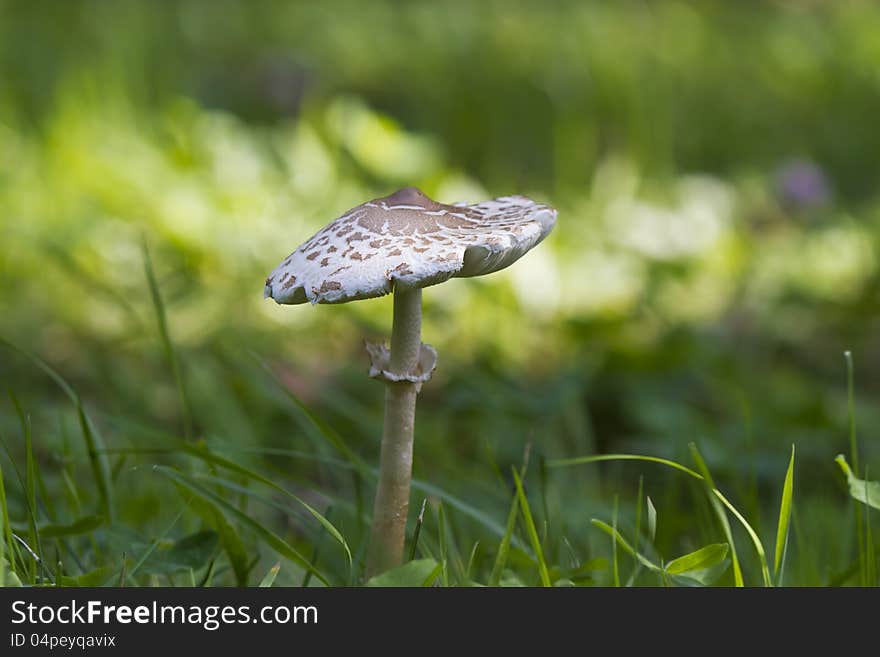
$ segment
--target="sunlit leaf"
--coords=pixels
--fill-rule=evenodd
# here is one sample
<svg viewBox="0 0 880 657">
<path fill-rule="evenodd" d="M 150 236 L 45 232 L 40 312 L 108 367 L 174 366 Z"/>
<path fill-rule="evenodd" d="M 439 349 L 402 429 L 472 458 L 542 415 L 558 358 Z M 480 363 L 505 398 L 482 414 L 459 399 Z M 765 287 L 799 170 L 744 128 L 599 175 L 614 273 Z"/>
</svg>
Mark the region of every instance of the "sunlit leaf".
<svg viewBox="0 0 880 657">
<path fill-rule="evenodd" d="M 854 499 L 875 509 L 880 509 L 880 482 L 861 479 L 855 476 L 845 458 L 842 454 L 837 456 L 835 460 L 843 472 L 847 479 L 850 494 Z"/>
<path fill-rule="evenodd" d="M 725 543 L 708 545 L 695 551 L 677 558 L 666 564 L 665 569 L 669 574 L 685 574 L 691 571 L 705 570 L 723 561 L 729 552 L 729 546 Z"/>
<path fill-rule="evenodd" d="M 418 587 L 429 586 L 440 573 L 440 564 L 434 559 L 427 558 L 410 561 L 403 565 L 389 570 L 374 577 L 366 582 L 366 586 L 371 587 Z"/>
</svg>

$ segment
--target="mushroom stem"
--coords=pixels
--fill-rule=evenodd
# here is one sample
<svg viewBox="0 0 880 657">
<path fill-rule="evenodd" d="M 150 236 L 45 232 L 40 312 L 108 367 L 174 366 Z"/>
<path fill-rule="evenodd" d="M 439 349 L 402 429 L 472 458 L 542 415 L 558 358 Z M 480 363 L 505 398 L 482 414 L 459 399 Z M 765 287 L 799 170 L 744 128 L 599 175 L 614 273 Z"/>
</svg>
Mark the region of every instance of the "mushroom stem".
<svg viewBox="0 0 880 657">
<path fill-rule="evenodd" d="M 402 563 L 408 511 L 412 465 L 415 407 L 420 384 L 407 381 L 386 381 L 385 410 L 378 482 L 375 500 L 366 574 L 370 577 Z M 395 290 L 389 368 L 392 373 L 403 374 L 414 372 L 418 364 L 421 346 L 421 288 Z"/>
</svg>

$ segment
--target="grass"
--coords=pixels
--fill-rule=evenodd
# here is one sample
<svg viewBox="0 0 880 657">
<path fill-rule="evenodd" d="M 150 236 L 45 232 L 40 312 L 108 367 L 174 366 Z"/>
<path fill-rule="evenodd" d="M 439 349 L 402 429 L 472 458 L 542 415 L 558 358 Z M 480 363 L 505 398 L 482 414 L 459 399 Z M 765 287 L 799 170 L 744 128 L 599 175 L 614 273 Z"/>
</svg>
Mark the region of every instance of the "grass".
<svg viewBox="0 0 880 657">
<path fill-rule="evenodd" d="M 346 498 L 333 490 L 303 489 L 303 494 L 323 496 L 340 519 L 334 522 L 274 479 L 198 442 L 166 436 L 162 447 L 123 449 L 116 457 L 139 460 L 105 479 L 95 464 L 106 460 L 113 451 L 96 449 L 91 422 L 77 393 L 57 372 L 35 356 L 25 355 L 29 362 L 59 385 L 73 405 L 93 475 L 90 489 L 67 478 L 71 491 L 66 510 L 49 511 L 60 504 L 40 481 L 63 481 L 36 452 L 29 414 L 15 396 L 10 397 L 19 419 L 26 458 L 25 474 L 16 488 L 0 479 L 6 581 L 34 585 L 77 585 L 94 581 L 105 585 L 200 584 L 273 585 L 282 574 L 302 576 L 304 583 L 318 585 L 360 584 L 368 518 Z M 615 493 L 610 524 L 594 518 L 591 526 L 612 537 L 609 545 L 594 548 L 568 565 L 547 557 L 559 554 L 560 544 L 573 545 L 547 505 L 539 523 L 525 487 L 529 449 L 523 467 L 510 470 L 514 489 L 503 528 L 476 504 L 461 501 L 447 508 L 442 499 L 458 500 L 434 483 L 420 485 L 431 492 L 413 526 L 407 566 L 372 582 L 400 585 L 539 584 L 544 586 L 582 584 L 631 585 L 791 584 L 796 575 L 783 575 L 793 554 L 789 531 L 796 495 L 794 446 L 782 481 L 772 573 L 758 532 L 720 490 L 695 443 L 690 445 L 696 470 L 674 460 L 649 455 L 607 454 L 546 460 L 546 473 L 530 480 L 552 488 L 555 473 L 592 464 L 626 462 L 664 468 L 701 483 L 702 488 L 717 524 L 687 531 L 716 535 L 719 528 L 725 543 L 711 542 L 672 559 L 663 559 L 656 541 L 659 516 L 666 518 L 672 511 L 658 510 L 649 496 L 643 500 L 645 475 L 640 475 L 632 520 Z M 112 495 L 124 508 L 137 502 L 120 496 L 117 483 L 126 472 L 153 473 L 151 484 L 167 497 L 175 488 L 179 496 L 178 509 L 163 530 L 149 540 L 138 539 L 124 523 L 103 513 Z M 859 528 L 855 573 L 838 583 L 876 583 L 876 547 L 862 537 L 871 535 L 868 523 Z M 332 447 L 342 447 L 342 461 L 319 459 L 372 479 L 375 475 L 315 413 L 305 414 Z M 861 518 L 870 518 L 871 508 L 878 508 L 875 482 L 857 478 L 841 455 L 838 460 Z M 737 551 L 730 514 L 751 542 L 755 554 L 744 562 Z M 8 510 L 7 497 L 23 502 L 25 525 L 18 525 Z M 496 550 L 476 550 L 485 535 L 502 530 Z M 318 550 L 323 535 L 332 539 L 339 551 Z M 82 500 L 94 500 L 96 513 L 83 513 Z M 618 560 L 618 549 L 633 559 L 632 569 Z M 152 455 L 173 461 L 174 465 L 149 464 Z M 611 566 L 587 567 L 601 554 Z M 292 459 L 314 460 L 310 455 L 291 452 Z M 427 502 L 436 510 L 432 517 L 424 514 Z M 272 558 L 281 560 L 266 568 L 258 565 Z M 641 522 L 643 505 L 647 507 L 647 528 Z M 631 539 L 625 538 L 625 526 L 635 527 Z M 131 536 L 119 549 L 119 534 Z M 49 568 L 48 553 L 58 568 Z M 466 568 L 460 554 L 469 554 Z M 183 534 L 184 525 L 197 531 Z M 699 523 L 697 515 L 684 520 Z"/>
</svg>

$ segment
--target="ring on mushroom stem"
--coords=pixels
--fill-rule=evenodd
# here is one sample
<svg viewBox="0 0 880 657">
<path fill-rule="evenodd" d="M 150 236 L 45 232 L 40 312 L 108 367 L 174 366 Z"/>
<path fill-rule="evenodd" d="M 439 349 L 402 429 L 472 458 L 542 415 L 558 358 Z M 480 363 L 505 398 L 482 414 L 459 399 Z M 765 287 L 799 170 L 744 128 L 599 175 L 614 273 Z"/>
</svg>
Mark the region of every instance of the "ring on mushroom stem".
<svg viewBox="0 0 880 657">
<path fill-rule="evenodd" d="M 445 205 L 432 200 L 415 187 L 408 187 L 388 196 L 359 205 L 327 225 L 293 252 L 266 278 L 264 296 L 282 304 L 320 303 L 333 304 L 394 294 L 394 312 L 390 350 L 383 344 L 368 343 L 366 347 L 371 360 L 370 376 L 386 381 L 385 412 L 379 473 L 367 563 L 367 577 L 402 563 L 410 491 L 415 405 L 421 385 L 429 380 L 438 360 L 435 348 L 421 343 L 421 289 L 453 278 L 485 275 L 509 266 L 548 236 L 556 221 L 557 210 L 522 196 L 509 196 L 474 204 Z"/>
</svg>

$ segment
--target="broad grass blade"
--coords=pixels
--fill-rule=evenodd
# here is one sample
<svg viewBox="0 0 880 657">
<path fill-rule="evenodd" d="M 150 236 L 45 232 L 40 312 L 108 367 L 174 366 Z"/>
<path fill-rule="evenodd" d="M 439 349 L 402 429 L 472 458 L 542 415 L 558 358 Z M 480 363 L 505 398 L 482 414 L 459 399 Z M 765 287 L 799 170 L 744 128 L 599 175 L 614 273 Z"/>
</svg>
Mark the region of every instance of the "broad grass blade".
<svg viewBox="0 0 880 657">
<path fill-rule="evenodd" d="M 784 482 L 777 527 L 777 531 L 774 564 L 774 570 L 777 586 L 781 585 L 782 581 L 785 559 L 787 553 L 793 497 L 793 484 L 795 457 L 795 446 L 792 445 L 791 455 Z"/>
<path fill-rule="evenodd" d="M 665 568 L 666 572 L 672 575 L 685 574 L 692 571 L 706 570 L 724 561 L 729 551 L 729 546 L 725 543 L 718 543 L 709 545 L 675 559 L 666 564 Z"/>
</svg>

